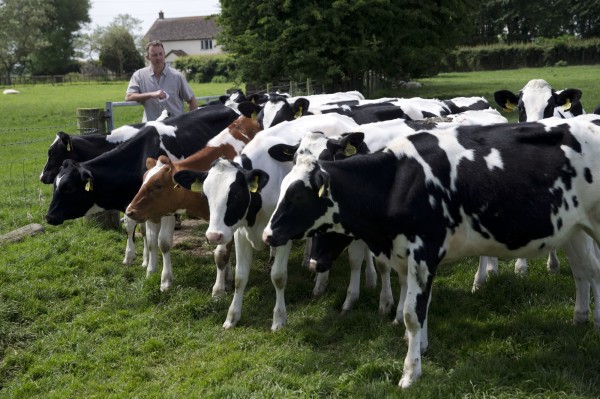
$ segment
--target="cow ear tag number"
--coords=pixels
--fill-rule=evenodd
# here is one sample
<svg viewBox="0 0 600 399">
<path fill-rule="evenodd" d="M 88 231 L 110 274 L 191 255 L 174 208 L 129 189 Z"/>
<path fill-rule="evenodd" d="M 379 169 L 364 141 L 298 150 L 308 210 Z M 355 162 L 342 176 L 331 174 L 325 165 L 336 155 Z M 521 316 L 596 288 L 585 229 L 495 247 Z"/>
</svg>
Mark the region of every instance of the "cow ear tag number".
<svg viewBox="0 0 600 399">
<path fill-rule="evenodd" d="M 256 193 L 258 190 L 258 176 L 255 176 L 253 180 L 250 182 L 249 183 L 248 188 L 249 186 L 249 191 L 252 193 Z"/>
<path fill-rule="evenodd" d="M 349 157 L 350 156 L 354 155 L 358 152 L 357 151 L 356 147 L 351 144 L 347 144 L 344 150 L 344 155 Z"/>
<path fill-rule="evenodd" d="M 191 186 L 191 191 L 196 192 L 202 192 L 202 185 L 198 179 L 197 178 Z"/>
<path fill-rule="evenodd" d="M 563 106 L 564 111 L 569 111 L 571 107 L 571 103 L 569 99 L 568 98 Z"/>
<path fill-rule="evenodd" d="M 85 187 L 85 191 L 88 191 L 89 192 L 93 190 L 93 188 L 92 184 L 91 179 L 87 179 L 87 181 Z"/>
</svg>

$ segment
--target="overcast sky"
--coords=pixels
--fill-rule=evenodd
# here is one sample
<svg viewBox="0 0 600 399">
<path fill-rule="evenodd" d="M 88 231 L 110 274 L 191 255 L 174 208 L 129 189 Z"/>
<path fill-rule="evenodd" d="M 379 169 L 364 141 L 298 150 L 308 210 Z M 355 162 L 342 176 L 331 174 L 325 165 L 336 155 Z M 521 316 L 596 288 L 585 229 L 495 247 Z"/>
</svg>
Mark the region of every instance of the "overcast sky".
<svg viewBox="0 0 600 399">
<path fill-rule="evenodd" d="M 202 16 L 216 14 L 220 13 L 220 5 L 219 0 L 91 0 L 92 5 L 89 13 L 91 20 L 90 26 L 92 30 L 97 26 L 108 26 L 118 14 L 128 14 L 143 21 L 141 34 L 144 35 L 158 17 L 159 11 L 163 10 L 165 18 L 171 18 L 191 16 Z"/>
</svg>

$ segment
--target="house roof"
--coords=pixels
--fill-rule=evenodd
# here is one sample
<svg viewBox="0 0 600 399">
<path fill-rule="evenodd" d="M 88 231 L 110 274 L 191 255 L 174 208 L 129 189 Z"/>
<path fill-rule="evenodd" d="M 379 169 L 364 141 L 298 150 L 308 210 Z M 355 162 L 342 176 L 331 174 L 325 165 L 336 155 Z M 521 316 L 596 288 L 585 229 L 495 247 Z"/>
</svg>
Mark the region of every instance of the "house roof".
<svg viewBox="0 0 600 399">
<path fill-rule="evenodd" d="M 196 16 L 192 17 L 170 18 L 157 18 L 144 37 L 148 41 L 156 40 L 167 41 L 192 40 L 214 38 L 220 30 L 216 22 L 216 16 Z"/>
<path fill-rule="evenodd" d="M 170 50 L 165 56 L 166 59 L 169 55 L 173 54 L 178 57 L 181 57 L 189 55 L 184 51 L 182 50 Z"/>
</svg>

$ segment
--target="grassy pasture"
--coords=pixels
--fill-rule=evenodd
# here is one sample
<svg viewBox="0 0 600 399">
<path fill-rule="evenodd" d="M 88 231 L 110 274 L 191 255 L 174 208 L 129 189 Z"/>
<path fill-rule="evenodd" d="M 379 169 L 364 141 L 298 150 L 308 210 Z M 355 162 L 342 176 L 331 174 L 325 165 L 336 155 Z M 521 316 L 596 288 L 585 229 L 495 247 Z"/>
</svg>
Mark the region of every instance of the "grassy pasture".
<svg viewBox="0 0 600 399">
<path fill-rule="evenodd" d="M 600 397 L 600 337 L 591 324 L 575 327 L 571 322 L 574 300 L 574 282 L 563 255 L 560 275 L 549 275 L 545 270 L 545 259 L 530 259 L 530 273 L 524 278 L 514 276 L 512 260 L 501 261 L 501 274 L 491 278 L 486 288 L 474 294 L 469 293 L 478 260 L 472 258 L 440 270 L 435 282 L 429 322 L 430 348 L 423 358 L 423 378 L 406 392 L 397 389 L 406 348 L 402 339 L 403 329 L 390 323 L 391 318 L 377 316 L 379 289 L 364 289 L 353 312 L 340 315 L 349 278 L 345 254 L 334 266 L 326 294 L 321 298 L 311 297 L 312 275 L 300 267 L 302 247 L 296 246 L 290 258 L 286 298 L 289 322 L 282 331 L 270 332 L 274 293 L 267 266 L 268 253 L 257 254 L 244 300 L 243 313 L 239 326 L 229 332 L 221 329 L 232 295 L 214 301 L 210 296 L 215 274 L 210 248 L 202 238 L 204 225 L 189 227 L 190 238 L 173 248 L 174 289 L 161 294 L 158 274 L 146 280 L 141 264 L 141 240 L 135 267 L 121 266 L 125 237 L 122 231 L 106 231 L 77 219 L 57 227 L 47 226 L 44 234 L 2 247 L 0 254 L 0 397 L 15 398 L 114 397 L 199 398 L 218 397 L 361 398 L 365 397 L 440 398 L 593 398 Z M 51 197 L 51 189 L 38 182 L 47 149 L 59 129 L 75 134 L 75 108 L 103 108 L 106 101 L 122 101 L 126 83 L 118 84 L 35 86 L 16 87 L 22 94 L 0 98 L 0 234 L 31 222 L 41 223 Z M 424 80 L 422 89 L 380 94 L 447 98 L 465 95 L 481 95 L 493 102 L 492 92 L 499 89 L 519 90 L 530 78 L 544 78 L 556 88 L 576 87 L 583 90 L 583 105 L 589 113 L 600 101 L 597 67 L 558 68 L 447 74 Z M 115 126 L 140 121 L 141 107 L 117 108 Z M 222 94 L 228 86 L 193 85 L 197 95 Z"/>
</svg>

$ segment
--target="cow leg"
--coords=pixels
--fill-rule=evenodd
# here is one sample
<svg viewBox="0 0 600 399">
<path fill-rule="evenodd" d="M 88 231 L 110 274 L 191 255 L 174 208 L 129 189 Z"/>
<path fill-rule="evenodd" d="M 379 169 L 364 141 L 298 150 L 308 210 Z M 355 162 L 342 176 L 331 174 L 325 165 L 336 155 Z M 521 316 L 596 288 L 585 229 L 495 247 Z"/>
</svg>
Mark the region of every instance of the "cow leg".
<svg viewBox="0 0 600 399">
<path fill-rule="evenodd" d="M 146 270 L 147 278 L 153 273 L 157 271 L 158 259 L 158 236 L 160 228 L 160 224 L 150 221 L 146 221 L 146 234 L 148 253 L 148 262 Z"/>
<path fill-rule="evenodd" d="M 218 245 L 214 252 L 214 259 L 217 267 L 216 280 L 212 290 L 212 297 L 215 298 L 222 296 L 231 286 L 233 281 L 233 277 L 230 264 L 230 259 L 233 243 L 232 241 L 224 245 Z"/>
<path fill-rule="evenodd" d="M 127 242 L 126 246 L 125 255 L 123 262 L 124 265 L 128 266 L 132 265 L 134 260 L 136 256 L 136 251 L 135 244 L 134 240 L 135 230 L 137 223 L 125 215 L 122 219 L 121 219 L 125 228 L 127 236 Z"/>
<path fill-rule="evenodd" d="M 591 279 L 594 269 L 598 267 L 598 260 L 595 254 L 593 239 L 583 232 L 577 233 L 563 245 L 563 249 L 567 258 L 575 281 L 576 289 L 576 297 L 573 321 L 577 324 L 582 324 L 587 322 L 589 317 Z"/>
<path fill-rule="evenodd" d="M 514 270 L 515 274 L 521 275 L 525 275 L 526 274 L 528 269 L 527 260 L 524 258 L 518 258 L 515 262 L 515 268 Z"/>
<path fill-rule="evenodd" d="M 552 249 L 549 254 L 547 262 L 547 268 L 548 272 L 555 274 L 558 274 L 560 271 L 560 262 L 558 258 L 556 253 L 556 249 Z"/>
<path fill-rule="evenodd" d="M 273 312 L 273 319 L 271 329 L 272 331 L 276 331 L 284 326 L 287 320 L 284 292 L 287 281 L 287 264 L 292 244 L 291 240 L 284 245 L 276 248 L 275 258 L 271 272 L 271 279 L 276 291 L 276 303 Z"/>
<path fill-rule="evenodd" d="M 494 257 L 486 256 L 481 256 L 479 259 L 479 264 L 478 271 L 476 272 L 472 288 L 472 292 L 474 293 L 485 285 L 487 278 L 489 274 L 498 274 L 498 258 Z"/>
<path fill-rule="evenodd" d="M 226 319 L 223 325 L 224 329 L 229 329 L 235 326 L 241 318 L 241 312 L 244 292 L 249 278 L 250 266 L 252 262 L 253 254 L 253 249 L 251 244 L 243 234 L 242 235 L 237 229 L 234 235 L 234 241 L 236 256 L 235 279 L 235 286 L 234 295 L 228 311 Z"/>
<path fill-rule="evenodd" d="M 302 264 L 303 267 L 308 268 L 310 264 L 312 243 L 312 238 L 307 238 L 305 241 L 305 246 L 303 259 Z"/>
<path fill-rule="evenodd" d="M 390 271 L 391 271 L 390 265 L 384 261 L 376 261 L 375 265 L 377 269 L 380 276 L 381 284 L 381 288 L 379 304 L 379 308 L 378 310 L 379 314 L 384 316 L 389 314 L 391 310 L 394 303 L 393 294 L 391 287 Z"/>
<path fill-rule="evenodd" d="M 164 292 L 171 288 L 173 281 L 172 263 L 170 251 L 173 245 L 173 237 L 175 226 L 175 214 L 161 217 L 158 245 L 162 253 L 163 261 L 163 266 L 161 276 L 160 290 Z"/>
<path fill-rule="evenodd" d="M 149 249 L 147 236 L 146 231 L 146 225 L 147 224 L 143 223 L 140 226 L 140 231 L 142 236 L 143 246 L 142 268 L 147 269 L 149 262 Z"/>
<path fill-rule="evenodd" d="M 363 241 L 357 240 L 353 240 L 348 247 L 348 251 L 349 263 L 351 272 L 350 281 L 347 291 L 347 295 L 344 303 L 342 307 L 342 314 L 351 311 L 354 303 L 358 300 L 360 292 L 360 277 L 363 258 L 365 253 L 364 249 L 365 245 Z"/>
<path fill-rule="evenodd" d="M 365 260 L 365 286 L 368 288 L 375 288 L 377 285 L 377 275 L 374 264 L 373 256 L 365 243 L 364 248 L 364 254 L 363 256 Z"/>
<path fill-rule="evenodd" d="M 312 293 L 314 297 L 319 297 L 323 295 L 326 289 L 328 284 L 328 280 L 330 271 L 328 269 L 328 271 L 316 273 L 315 280 L 315 285 L 313 289 Z"/>
<path fill-rule="evenodd" d="M 425 325 L 426 321 L 431 288 L 433 277 L 433 269 L 431 273 L 425 264 L 419 264 L 410 256 L 408 263 L 408 269 L 406 275 L 406 295 L 404 306 L 403 318 L 408 338 L 408 349 L 404 364 L 403 374 L 398 386 L 406 388 L 421 376 L 421 349 L 426 342 L 427 338 L 422 343 L 423 334 L 427 332 Z M 427 281 L 423 281 L 425 276 Z"/>
</svg>

